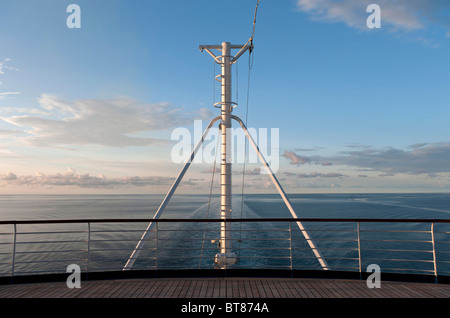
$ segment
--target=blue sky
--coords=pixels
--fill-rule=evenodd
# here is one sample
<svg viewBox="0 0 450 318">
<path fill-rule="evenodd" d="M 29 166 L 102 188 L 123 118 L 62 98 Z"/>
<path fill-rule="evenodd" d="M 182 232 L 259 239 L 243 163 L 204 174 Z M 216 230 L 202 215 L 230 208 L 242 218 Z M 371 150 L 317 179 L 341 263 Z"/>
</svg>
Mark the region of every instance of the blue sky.
<svg viewBox="0 0 450 318">
<path fill-rule="evenodd" d="M 0 0 L 0 193 L 165 193 L 182 166 L 171 161 L 171 132 L 178 127 L 193 128 L 194 120 L 203 120 L 204 124 L 219 113 L 212 105 L 219 92 L 213 81 L 214 64 L 210 56 L 197 48 L 201 44 L 218 44 L 224 41 L 242 45 L 250 37 L 256 1 L 245 0 L 221 1 L 212 0 L 146 1 L 94 0 L 48 1 Z M 278 177 L 288 192 L 385 192 L 450 191 L 450 3 L 445 0 L 351 1 L 315 0 L 261 1 L 258 11 L 249 94 L 248 126 L 258 128 L 278 128 L 280 132 Z M 247 53 L 239 59 L 237 70 L 233 69 L 233 93 L 239 105 L 233 112 L 245 120 L 249 58 Z M 211 165 L 199 164 L 192 167 L 181 190 L 202 193 L 209 188 Z M 249 172 L 246 188 L 249 192 L 274 192 L 267 176 Z M 67 5 L 77 3 L 81 9 L 81 29 L 69 29 L 66 25 Z M 366 6 L 376 2 L 381 8 L 381 29 L 368 29 Z M 242 165 L 235 164 L 236 186 L 239 186 Z M 259 165 L 249 165 L 245 168 L 252 172 L 258 171 Z"/>
</svg>

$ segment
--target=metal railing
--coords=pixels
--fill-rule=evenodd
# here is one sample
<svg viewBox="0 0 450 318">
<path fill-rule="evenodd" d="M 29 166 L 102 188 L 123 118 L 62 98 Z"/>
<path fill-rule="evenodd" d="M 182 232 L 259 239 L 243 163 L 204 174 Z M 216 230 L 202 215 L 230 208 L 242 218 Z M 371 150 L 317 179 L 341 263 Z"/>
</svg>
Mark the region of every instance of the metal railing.
<svg viewBox="0 0 450 318">
<path fill-rule="evenodd" d="M 308 244 L 295 223 L 301 219 L 329 266 L 329 270 L 363 272 L 369 264 L 378 264 L 383 272 L 422 274 L 436 276 L 450 276 L 450 220 L 422 219 L 326 219 L 304 218 L 300 219 L 263 218 L 257 219 L 227 219 L 231 224 L 233 247 L 238 257 L 238 263 L 231 268 L 296 269 L 322 269 Z M 148 237 L 144 249 L 131 269 L 214 269 L 214 256 L 218 251 L 221 219 L 85 219 L 81 220 L 0 221 L 0 276 L 7 277 L 53 273 L 64 273 L 68 265 L 77 264 L 85 273 L 122 270 L 132 251 L 150 221 L 157 224 Z"/>
</svg>

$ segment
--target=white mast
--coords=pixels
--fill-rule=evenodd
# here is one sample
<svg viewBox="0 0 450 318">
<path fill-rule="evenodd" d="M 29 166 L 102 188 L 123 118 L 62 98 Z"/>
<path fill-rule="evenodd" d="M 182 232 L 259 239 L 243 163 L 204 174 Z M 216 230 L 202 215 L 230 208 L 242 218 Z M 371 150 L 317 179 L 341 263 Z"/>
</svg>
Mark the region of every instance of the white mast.
<svg viewBox="0 0 450 318">
<path fill-rule="evenodd" d="M 232 246 L 231 223 L 225 221 L 232 216 L 232 196 L 231 177 L 232 169 L 230 154 L 231 156 L 231 119 L 238 121 L 267 171 L 271 179 L 289 210 L 293 218 L 298 218 L 297 215 L 285 193 L 259 149 L 242 121 L 231 113 L 236 103 L 232 102 L 231 78 L 232 74 L 231 69 L 232 65 L 237 61 L 240 56 L 248 50 L 253 51 L 253 37 L 255 29 L 256 16 L 259 0 L 255 10 L 255 17 L 253 23 L 253 34 L 245 45 L 232 45 L 228 42 L 224 42 L 220 45 L 199 45 L 201 51 L 205 50 L 214 58 L 214 62 L 221 65 L 221 74 L 216 76 L 216 80 L 219 76 L 221 83 L 221 101 L 213 105 L 221 110 L 221 115 L 212 119 L 192 153 L 189 159 L 185 164 L 153 218 L 158 219 L 163 213 L 167 205 L 189 167 L 199 149 L 205 140 L 211 128 L 216 121 L 220 120 L 221 156 L 220 162 L 221 166 L 220 205 L 220 217 L 224 222 L 221 222 L 220 239 L 220 251 L 215 256 L 215 261 L 218 266 L 225 269 L 229 266 L 237 263 L 237 256 L 232 250 Z M 135 261 L 144 247 L 145 243 L 156 222 L 151 222 L 148 226 L 129 258 L 123 269 L 127 270 L 131 269 Z M 301 222 L 297 221 L 297 225 L 305 238 L 321 266 L 323 270 L 328 270 L 328 265 L 308 233 Z M 220 51 L 221 55 L 217 56 L 210 51 L 214 49 Z M 231 49 L 239 49 L 238 53 L 234 56 L 231 55 Z"/>
<path fill-rule="evenodd" d="M 232 45 L 228 42 L 224 42 L 220 45 L 200 45 L 200 50 L 205 50 L 214 58 L 215 62 L 221 65 L 221 72 L 220 76 L 221 86 L 221 101 L 214 105 L 221 109 L 220 136 L 221 143 L 220 170 L 221 175 L 220 180 L 220 218 L 225 220 L 232 217 L 232 182 L 231 177 L 232 173 L 231 154 L 231 112 L 235 104 L 232 100 L 231 70 L 232 66 L 243 53 L 252 46 L 248 44 L 242 45 Z M 221 221 L 220 242 L 219 240 L 220 252 L 216 254 L 215 259 L 216 264 L 223 268 L 236 263 L 237 259 L 236 255 L 232 250 L 232 246 L 231 223 Z M 241 49 L 235 56 L 231 56 L 231 49 Z M 210 49 L 215 49 L 220 51 L 222 55 L 216 56 Z"/>
</svg>

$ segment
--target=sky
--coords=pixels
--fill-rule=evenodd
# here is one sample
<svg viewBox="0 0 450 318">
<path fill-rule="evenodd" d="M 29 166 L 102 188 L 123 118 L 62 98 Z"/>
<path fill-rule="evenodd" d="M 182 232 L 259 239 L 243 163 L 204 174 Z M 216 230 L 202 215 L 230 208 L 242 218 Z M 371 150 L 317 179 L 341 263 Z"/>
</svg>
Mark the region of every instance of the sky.
<svg viewBox="0 0 450 318">
<path fill-rule="evenodd" d="M 251 37 L 256 0 L 126 0 L 36 0 L 0 0 L 0 194 L 120 193 L 165 194 L 184 164 L 174 161 L 172 150 L 182 141 L 171 136 L 176 129 L 186 129 L 193 134 L 189 140 L 183 138 L 183 146 L 196 143 L 195 122 L 201 121 L 203 129 L 220 111 L 212 105 L 220 99 L 219 83 L 213 79 L 221 71 L 209 54 L 199 50 L 199 45 L 223 43 L 244 44 Z M 273 148 L 267 155 L 280 183 L 288 193 L 450 192 L 450 2 L 446 0 L 261 0 L 258 7 L 252 55 L 247 52 L 233 66 L 233 100 L 239 105 L 232 111 L 256 131 L 277 129 L 279 137 L 267 140 Z M 266 174 L 261 174 L 261 163 L 233 164 L 233 193 L 240 193 L 243 179 L 247 193 L 277 193 Z M 181 193 L 208 193 L 212 181 L 217 186 L 217 163 L 200 161 L 191 165 L 180 186 Z M 80 28 L 69 28 L 67 7 L 73 3 L 80 7 Z M 367 12 L 367 5 L 375 3 L 380 7 L 380 28 L 368 28 L 367 21 L 373 12 Z M 210 145 L 216 140 L 212 135 Z"/>
</svg>

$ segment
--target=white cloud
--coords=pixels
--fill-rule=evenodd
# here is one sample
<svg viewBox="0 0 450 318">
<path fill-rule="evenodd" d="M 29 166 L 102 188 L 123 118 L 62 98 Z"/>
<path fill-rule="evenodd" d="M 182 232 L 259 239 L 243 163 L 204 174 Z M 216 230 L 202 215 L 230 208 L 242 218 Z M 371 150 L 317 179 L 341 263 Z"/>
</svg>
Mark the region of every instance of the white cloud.
<svg viewBox="0 0 450 318">
<path fill-rule="evenodd" d="M 4 62 L 0 62 L 0 74 L 5 74 L 3 70 L 6 69 L 10 70 L 19 71 L 19 69 L 15 67 L 10 67 L 12 66 L 5 65 L 7 61 L 8 62 L 12 60 L 10 58 L 6 58 L 2 61 Z"/>
<path fill-rule="evenodd" d="M 11 95 L 17 95 L 21 93 L 19 92 L 0 92 L 0 100 L 5 98 L 6 96 Z"/>
<path fill-rule="evenodd" d="M 343 0 L 339 1 L 333 0 L 298 0 L 297 4 L 300 11 L 310 14 L 316 20 L 331 22 L 345 22 L 348 26 L 360 29 L 367 29 L 366 20 L 369 15 L 366 11 L 368 5 L 374 3 L 378 4 L 381 8 L 382 28 L 387 27 L 392 30 L 401 30 L 408 31 L 417 30 L 425 28 L 426 24 L 431 23 L 441 26 L 448 30 L 450 26 L 448 15 L 450 4 L 449 0 L 435 0 L 431 1 L 415 0 L 379 0 L 375 1 L 371 0 Z"/>
<path fill-rule="evenodd" d="M 12 70 L 19 71 L 19 69 L 5 65 L 5 63 L 10 61 L 12 59 L 8 58 L 6 58 L 2 61 L 4 62 L 0 62 L 0 75 L 4 75 L 5 74 L 4 70 L 9 69 L 7 70 Z M 16 95 L 21 93 L 19 92 L 0 92 L 0 100 L 5 99 L 6 96 L 11 95 Z M 0 87 L 3 83 L 2 80 L 1 82 L 0 80 Z"/>
<path fill-rule="evenodd" d="M 15 130 L 0 129 L 0 136 L 7 136 L 20 134 L 23 132 Z"/>
<path fill-rule="evenodd" d="M 291 151 L 285 151 L 282 156 L 290 160 L 290 164 L 295 165 L 300 165 L 305 164 L 310 162 L 310 159 L 307 157 L 297 155 L 295 152 Z"/>
<path fill-rule="evenodd" d="M 40 107 L 46 111 L 30 115 L 2 117 L 4 121 L 22 128 L 28 128 L 31 135 L 24 139 L 33 146 L 84 145 L 100 145 L 112 147 L 144 146 L 149 144 L 162 142 L 159 140 L 141 135 L 149 132 L 162 131 L 179 126 L 193 123 L 193 119 L 203 119 L 208 115 L 206 111 L 201 110 L 199 114 L 183 112 L 181 108 L 176 108 L 167 103 L 145 104 L 126 97 L 107 100 L 88 99 L 70 102 L 44 93 L 39 100 Z"/>
</svg>

